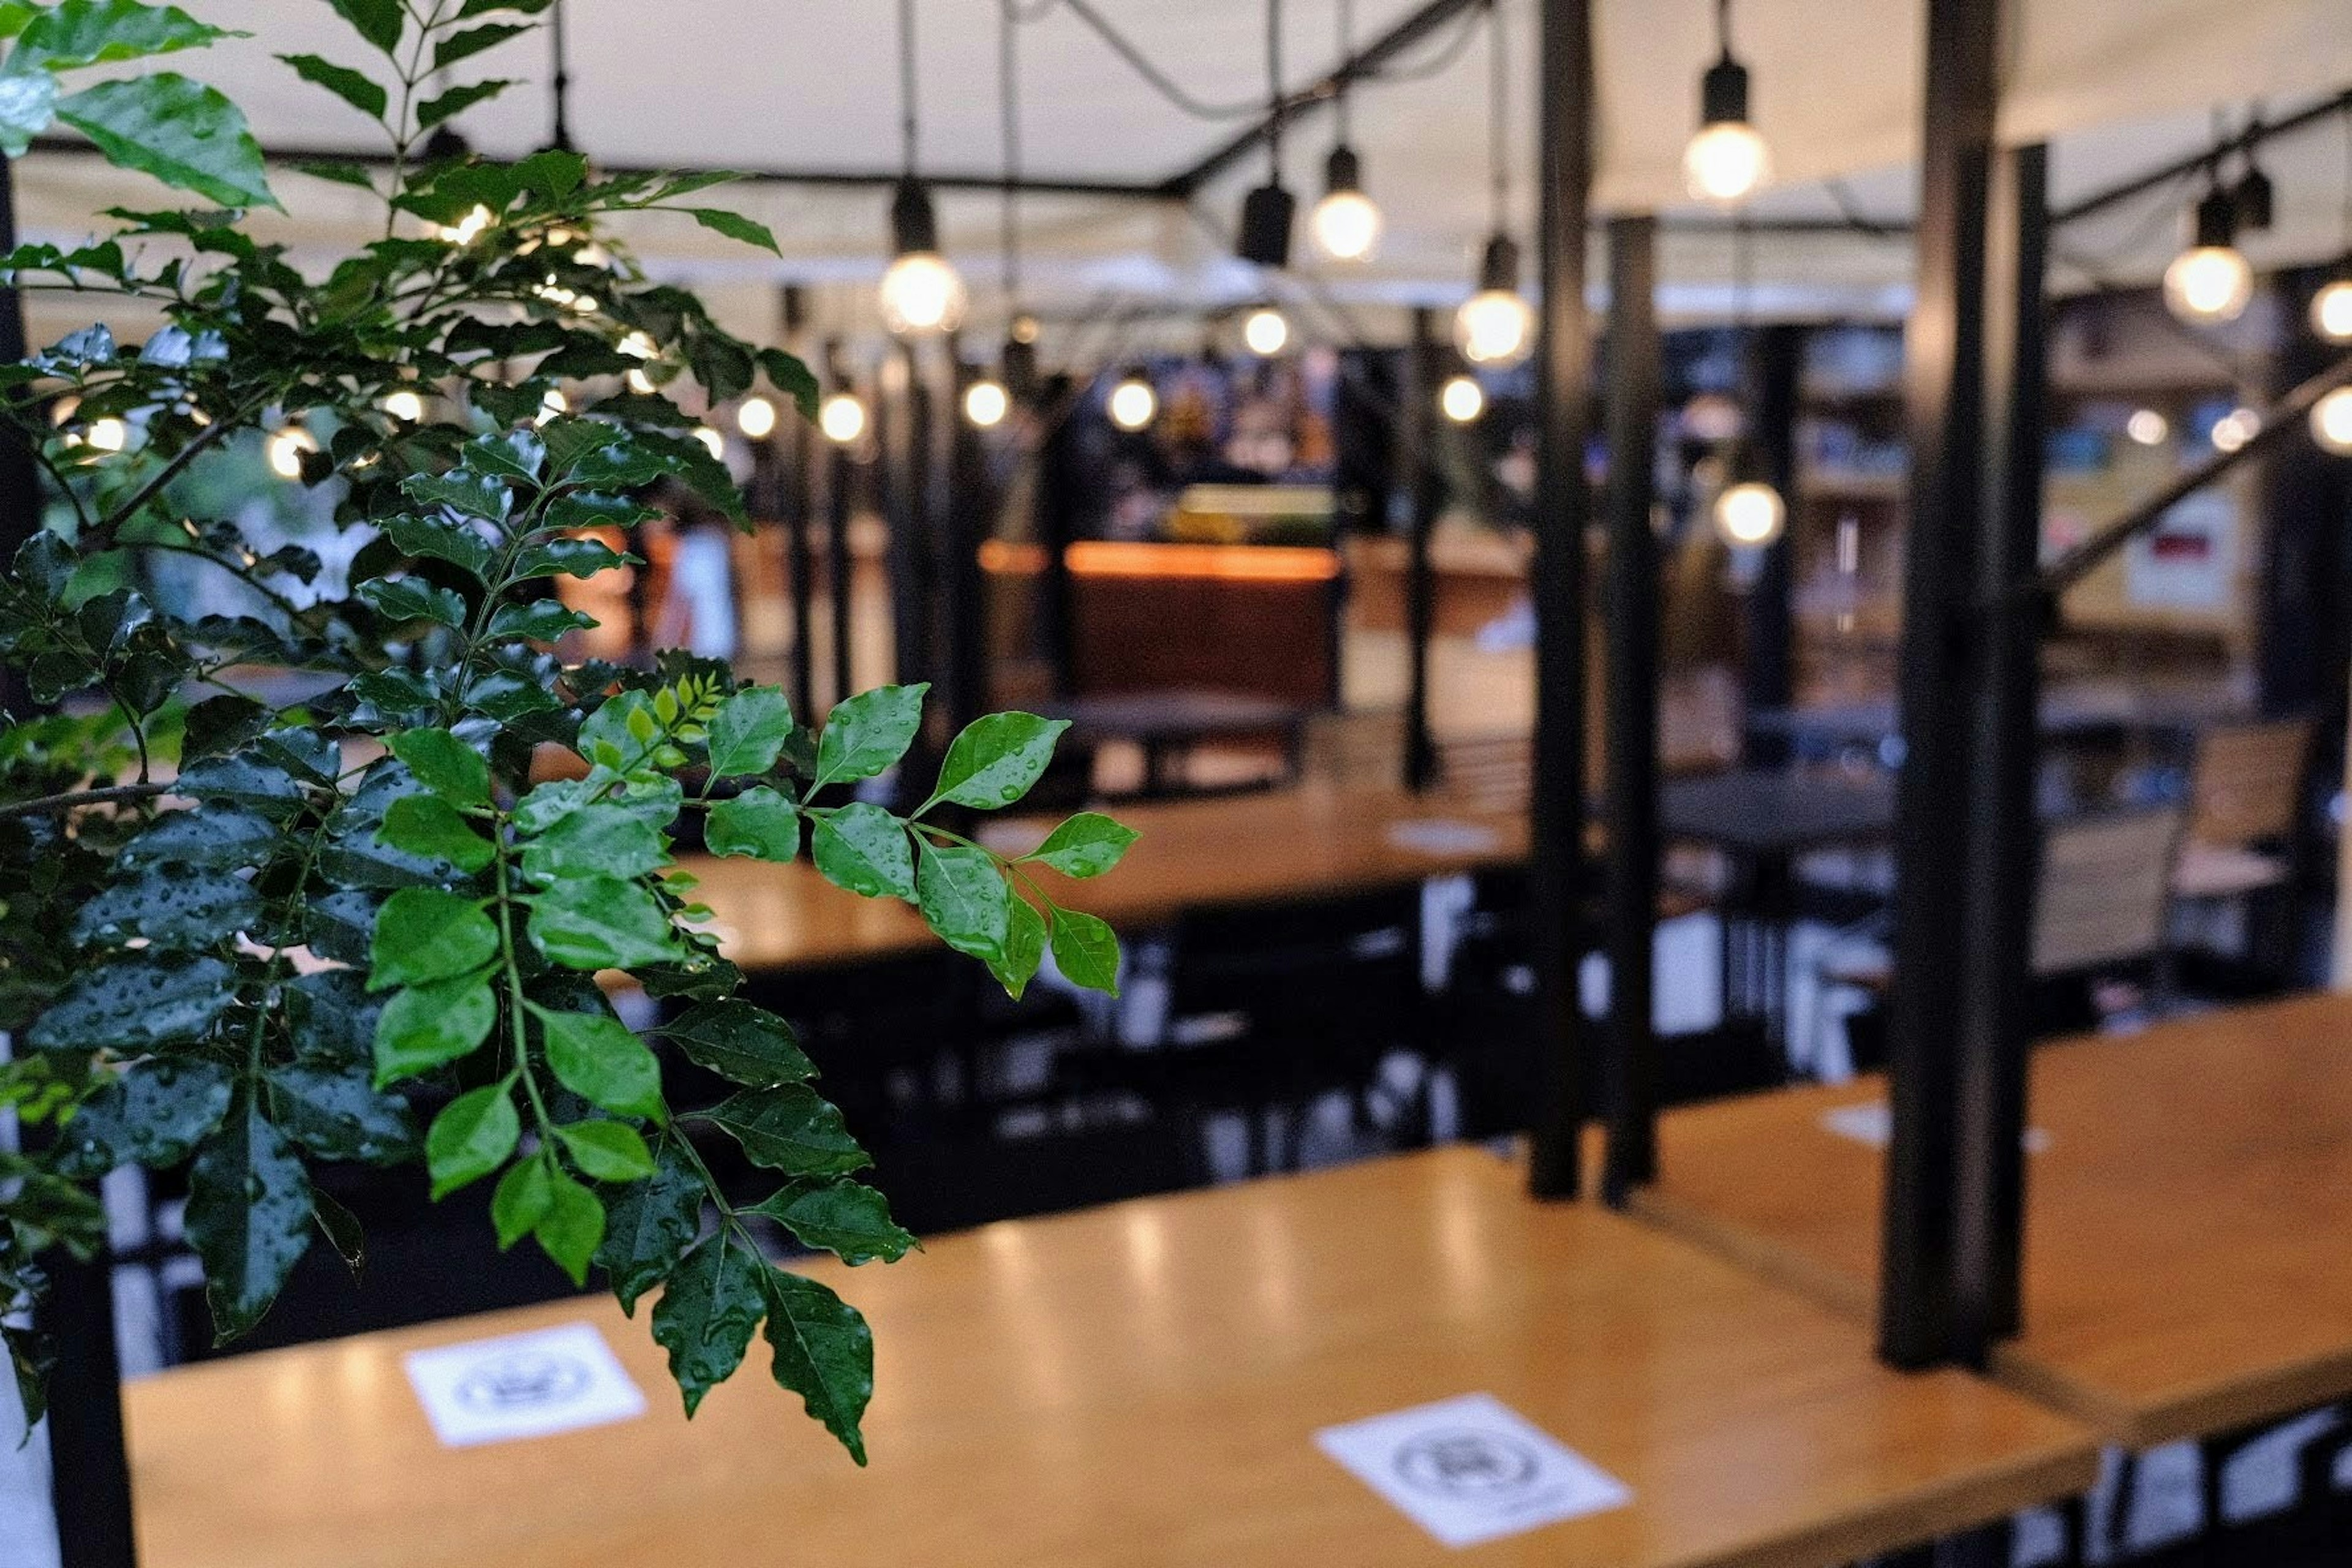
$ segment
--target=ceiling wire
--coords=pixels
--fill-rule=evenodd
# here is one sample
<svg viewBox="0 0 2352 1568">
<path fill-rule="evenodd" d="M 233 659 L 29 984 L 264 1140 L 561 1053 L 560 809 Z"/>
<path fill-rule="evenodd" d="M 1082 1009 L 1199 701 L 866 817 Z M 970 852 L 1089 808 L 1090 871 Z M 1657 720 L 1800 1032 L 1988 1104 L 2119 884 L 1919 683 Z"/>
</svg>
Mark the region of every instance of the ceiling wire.
<svg viewBox="0 0 2352 1568">
<path fill-rule="evenodd" d="M 918 79 L 915 36 L 915 0 L 899 0 L 899 24 L 902 152 L 904 174 L 913 178 L 918 165 Z"/>
<path fill-rule="evenodd" d="M 1281 0 L 1266 0 L 1266 57 L 1269 98 L 1266 138 L 1271 185 L 1280 187 L 1282 181 L 1282 146 L 1287 104 L 1283 86 L 1282 54 Z"/>
<path fill-rule="evenodd" d="M 1489 168 L 1492 227 L 1499 235 L 1507 228 L 1511 176 L 1508 127 L 1508 73 L 1504 47 L 1502 17 L 1499 0 L 1487 0 L 1489 43 Z"/>
<path fill-rule="evenodd" d="M 1023 156 L 1018 97 L 1017 33 L 1019 21 L 1015 0 L 1001 0 L 999 55 L 1001 142 L 1004 174 L 1001 214 L 1001 243 L 1004 285 L 1009 309 L 1014 317 L 1020 315 L 1023 286 L 1019 212 Z"/>
</svg>

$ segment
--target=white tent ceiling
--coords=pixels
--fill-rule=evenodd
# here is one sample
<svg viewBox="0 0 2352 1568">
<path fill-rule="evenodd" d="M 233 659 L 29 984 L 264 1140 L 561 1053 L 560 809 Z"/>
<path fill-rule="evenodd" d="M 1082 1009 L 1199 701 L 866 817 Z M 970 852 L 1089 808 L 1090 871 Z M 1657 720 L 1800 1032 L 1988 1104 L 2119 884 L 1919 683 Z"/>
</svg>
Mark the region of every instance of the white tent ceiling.
<svg viewBox="0 0 2352 1568">
<path fill-rule="evenodd" d="M 872 0 L 568 0 L 574 139 L 613 164 L 883 172 L 898 158 L 895 6 Z M 2011 139 L 2051 138 L 2060 205 L 2209 144 L 2211 106 L 2263 101 L 2275 115 L 2352 82 L 2352 0 L 2014 0 L 2002 125 Z M 1031 174 L 1144 184 L 1166 179 L 1233 135 L 1265 92 L 1265 0 L 1096 0 L 1097 6 L 1191 94 L 1235 111 L 1210 121 L 1164 101 L 1067 6 L 1048 5 L 1021 30 L 1023 131 Z M 1772 144 L 1779 184 L 1754 205 L 1759 217 L 1836 217 L 1839 196 L 1876 218 L 1908 216 L 1921 75 L 1920 0 L 1738 0 L 1735 43 L 1754 73 L 1756 121 Z M 1380 306 L 1458 298 L 1487 220 L 1486 49 L 1475 15 L 1440 26 L 1400 61 L 1402 79 L 1367 83 L 1355 97 L 1355 139 L 1391 228 L 1379 263 L 1325 283 L 1385 327 Z M 1196 209 L 1103 195 L 1030 196 L 1023 208 L 1034 297 L 1050 310 L 1091 311 L 1108 300 L 1198 304 L 1297 291 L 1297 281 L 1262 279 L 1225 257 L 1216 237 L 1265 163 L 1253 153 L 1202 191 Z M 775 226 L 787 256 L 781 263 L 674 222 L 630 237 L 650 266 L 705 287 L 740 331 L 772 331 L 777 281 L 817 283 L 832 326 L 867 331 L 865 284 L 880 269 L 884 192 L 759 184 L 729 199 Z M 1712 40 L 1709 0 L 1597 0 L 1596 207 L 1685 215 L 1677 161 Z M 205 18 L 257 34 L 187 62 L 245 105 L 265 146 L 366 149 L 372 128 L 269 57 L 305 50 L 362 64 L 365 50 L 322 2 L 192 0 Z M 996 0 L 920 0 L 923 165 L 929 171 L 992 178 L 999 170 Z M 1807 315 L 1899 313 L 1911 265 L 1907 243 L 1860 236 L 1765 234 L 1752 241 L 1757 308 Z M 2336 251 L 2347 171 L 2344 126 L 2330 121 L 2282 142 L 2263 158 L 2281 190 L 2278 230 L 2248 242 L 2258 261 L 2311 260 Z M 19 167 L 26 231 L 61 238 L 87 231 L 98 206 L 153 195 L 82 158 L 39 153 Z M 2163 264 L 2183 189 L 2146 197 L 2066 232 L 2064 249 L 2103 277 L 2145 279 Z M 1670 229 L 1664 260 L 1670 311 L 1704 315 L 1726 309 L 1734 257 L 1727 236 Z M 997 203 L 990 194 L 950 194 L 941 202 L 947 241 L 975 283 L 977 328 L 993 333 Z M 324 251 L 368 232 L 364 197 L 287 175 L 288 237 Z M 468 113 L 463 129 L 486 152 L 517 154 L 546 140 L 550 106 L 535 84 Z M 1336 0 L 1286 0 L 1288 85 L 1318 80 L 1339 59 Z M 1288 184 L 1311 198 L 1331 124 L 1320 112 L 1302 116 L 1288 139 Z M 1500 0 L 1517 85 L 1532 82 L 1534 0 Z M 459 69 L 546 79 L 545 41 L 527 38 Z M 1515 226 L 1531 216 L 1532 107 L 1518 91 Z M 1416 11 L 1423 0 L 1356 0 L 1359 44 Z M 2089 281 L 2061 265 L 2062 286 Z"/>
</svg>

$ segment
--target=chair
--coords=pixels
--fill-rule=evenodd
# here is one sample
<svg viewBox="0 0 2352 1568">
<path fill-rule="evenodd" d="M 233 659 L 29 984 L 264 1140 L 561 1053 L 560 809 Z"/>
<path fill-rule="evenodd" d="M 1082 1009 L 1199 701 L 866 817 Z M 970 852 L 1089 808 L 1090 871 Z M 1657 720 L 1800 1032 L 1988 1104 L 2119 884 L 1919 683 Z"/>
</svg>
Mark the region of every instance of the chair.
<svg viewBox="0 0 2352 1568">
<path fill-rule="evenodd" d="M 2193 900 L 2234 899 L 2284 883 L 2292 870 L 2285 858 L 2272 851 L 2294 833 L 2314 732 L 2312 721 L 2305 719 L 2215 726 L 2199 738 L 2192 771 L 2190 817 L 2172 885 L 2179 897 Z"/>
</svg>

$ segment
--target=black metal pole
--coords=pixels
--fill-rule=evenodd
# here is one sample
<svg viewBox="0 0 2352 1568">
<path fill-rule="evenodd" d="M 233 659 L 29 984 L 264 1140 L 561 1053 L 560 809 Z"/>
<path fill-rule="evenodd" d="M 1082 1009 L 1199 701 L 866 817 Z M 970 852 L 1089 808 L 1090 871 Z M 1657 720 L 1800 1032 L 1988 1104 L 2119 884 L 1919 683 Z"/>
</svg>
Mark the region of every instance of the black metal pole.
<svg viewBox="0 0 2352 1568">
<path fill-rule="evenodd" d="M 1805 327 L 1792 323 L 1770 323 L 1757 330 L 1748 373 L 1753 379 L 1752 440 L 1764 479 L 1784 499 L 1790 523 L 1779 538 L 1762 550 L 1759 571 L 1748 594 L 1745 700 L 1748 713 L 1787 707 L 1793 695 L 1792 562 L 1802 512 L 1797 450 L 1797 430 Z M 1748 729 L 1743 749 L 1749 766 L 1779 766 L 1788 760 L 1787 738 Z"/>
<path fill-rule="evenodd" d="M 1584 238 L 1590 179 L 1592 47 L 1591 0 L 1540 0 L 1538 268 L 1540 295 L 1536 395 L 1538 428 L 1532 595 L 1537 626 L 1537 709 L 1530 815 L 1537 987 L 1545 1089 L 1531 1142 L 1530 1189 L 1538 1198 L 1570 1199 L 1580 1190 L 1581 1058 L 1587 1032 L 1578 989 L 1583 906 L 1586 729 L 1586 524 L 1591 504 L 1582 459 L 1590 402 Z"/>
<path fill-rule="evenodd" d="M 1038 450 L 1034 525 L 1043 561 L 1037 592 L 1043 648 L 1054 696 L 1066 698 L 1075 692 L 1075 602 L 1067 551 L 1076 534 L 1082 500 L 1081 467 L 1083 459 L 1077 418 L 1066 414 L 1051 421 Z M 1036 402 L 1041 409 L 1068 411 L 1077 390 L 1068 374 L 1057 374 L 1048 380 Z"/>
<path fill-rule="evenodd" d="M 1955 1349 L 1956 1188 L 1959 1162 L 1960 1012 L 1966 933 L 1953 895 L 1968 882 L 1971 706 L 1962 653 L 1976 628 L 1969 615 L 1975 536 L 1983 499 L 1983 382 L 1987 177 L 1993 152 L 1997 0 L 1928 0 L 1916 296 L 1906 335 L 1906 398 L 1911 463 L 1899 690 L 1906 752 L 1897 780 L 1893 994 L 1889 1008 L 1892 1131 L 1886 1161 L 1879 1352 L 1895 1366 L 1922 1367 L 1950 1360 Z"/>
<path fill-rule="evenodd" d="M 1431 731 L 1431 663 L 1435 597 L 1431 548 L 1445 490 L 1436 451 L 1437 403 L 1444 360 L 1433 312 L 1424 307 L 1413 310 L 1398 452 L 1410 506 L 1407 567 L 1403 589 L 1408 670 L 1403 768 L 1403 785 L 1410 794 L 1423 794 L 1434 781 L 1436 757 Z"/>
<path fill-rule="evenodd" d="M 1970 843 L 1962 942 L 1966 963 L 1961 1024 L 1960 1121 L 1956 1330 L 1961 1352 L 1973 1361 L 2019 1328 L 2025 1170 L 2023 1152 L 2031 1025 L 2029 994 L 2038 838 L 2035 807 L 2041 622 L 2034 605 L 2005 592 L 2036 572 L 2041 534 L 2047 368 L 2044 283 L 2049 227 L 2047 147 L 2037 144 L 1999 153 L 1992 170 L 1987 300 L 1987 494 L 1979 544 L 1979 598 L 2001 605 L 1973 640 L 1975 709 L 1965 830 Z"/>
<path fill-rule="evenodd" d="M 948 482 L 942 531 L 946 554 L 942 574 L 944 657 L 942 664 L 948 688 L 947 709 L 951 728 L 959 731 L 985 711 L 989 701 L 986 585 L 979 556 L 992 518 L 989 468 L 982 432 L 961 415 L 964 391 L 977 374 L 957 355 L 953 362 L 954 383 L 948 418 Z"/>
<path fill-rule="evenodd" d="M 814 712 L 814 554 L 813 536 L 814 477 L 817 433 L 806 420 L 793 419 L 786 456 L 788 468 L 780 489 L 786 534 L 786 566 L 792 617 L 792 699 L 796 713 L 807 717 Z M 795 353 L 802 352 L 806 313 L 805 295 L 798 286 L 788 286 L 782 290 L 782 305 L 784 342 Z"/>
<path fill-rule="evenodd" d="M 826 472 L 826 544 L 832 679 L 830 700 L 836 703 L 853 693 L 853 603 L 855 573 L 850 537 L 854 510 L 854 490 L 859 468 L 849 443 L 833 444 Z M 838 390 L 849 390 L 837 342 L 827 344 L 825 384 Z"/>
<path fill-rule="evenodd" d="M 1653 521 L 1662 350 L 1655 310 L 1657 223 L 1653 216 L 1613 216 L 1607 226 L 1611 310 L 1605 340 L 1607 479 L 1606 661 L 1607 948 L 1611 978 L 1603 1196 L 1621 1206 L 1633 1188 L 1654 1180 L 1657 1064 L 1654 1011 L 1654 951 L 1659 853 L 1658 688 L 1661 615 L 1658 549 Z"/>
</svg>

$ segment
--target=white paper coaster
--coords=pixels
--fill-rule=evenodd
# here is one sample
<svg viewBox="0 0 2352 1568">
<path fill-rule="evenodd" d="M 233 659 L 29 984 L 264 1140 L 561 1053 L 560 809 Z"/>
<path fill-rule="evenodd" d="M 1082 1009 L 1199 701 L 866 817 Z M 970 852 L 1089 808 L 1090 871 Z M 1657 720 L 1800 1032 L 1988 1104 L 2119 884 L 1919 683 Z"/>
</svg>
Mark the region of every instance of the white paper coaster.
<svg viewBox="0 0 2352 1568">
<path fill-rule="evenodd" d="M 1885 1148 L 1892 1135 L 1892 1109 L 1885 1101 L 1869 1101 L 1832 1110 L 1822 1114 L 1820 1124 L 1827 1131 L 1874 1148 Z M 2050 1146 L 2052 1140 L 2045 1129 L 2028 1128 L 2021 1136 L 2021 1147 L 2029 1153 L 2041 1153 Z"/>
<path fill-rule="evenodd" d="M 453 1447 L 533 1437 L 629 1419 L 644 1414 L 646 1399 L 593 1325 L 581 1322 L 508 1336 L 456 1343 L 410 1352 L 404 1357 L 404 1370 L 439 1441 Z"/>
<path fill-rule="evenodd" d="M 1387 828 L 1387 837 L 1398 847 L 1433 856 L 1466 856 L 1488 852 L 1500 842 L 1496 831 L 1486 825 L 1447 818 L 1415 818 L 1394 822 Z"/>
<path fill-rule="evenodd" d="M 1457 1549 L 1628 1504 L 1633 1496 L 1629 1489 L 1489 1394 L 1474 1394 L 1323 1429 L 1314 1436 L 1318 1447 L 1444 1544 Z"/>
</svg>

